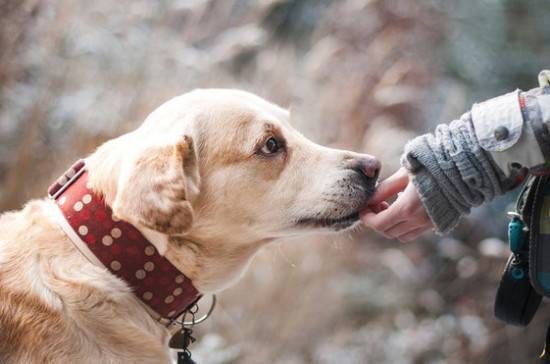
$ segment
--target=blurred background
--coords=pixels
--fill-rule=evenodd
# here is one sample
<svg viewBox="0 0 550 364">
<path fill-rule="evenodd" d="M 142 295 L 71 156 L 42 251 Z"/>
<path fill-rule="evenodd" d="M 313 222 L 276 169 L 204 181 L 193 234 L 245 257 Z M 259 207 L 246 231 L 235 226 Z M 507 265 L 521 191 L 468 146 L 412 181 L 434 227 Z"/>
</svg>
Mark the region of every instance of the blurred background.
<svg viewBox="0 0 550 364">
<path fill-rule="evenodd" d="M 72 161 L 93 151 L 101 142 L 135 128 L 156 107 L 169 98 L 198 87 L 239 87 L 291 108 L 295 126 L 315 142 L 374 154 L 382 160 L 385 177 L 396 169 L 404 142 L 416 135 L 458 117 L 474 103 L 512 90 L 535 88 L 538 70 L 550 67 L 550 1 L 488 0 L 475 2 L 432 0 L 224 0 L 130 1 L 2 0 L 0 24 L 0 211 L 19 208 L 27 199 L 44 196 L 47 187 Z M 352 234 L 287 242 L 269 247 L 257 257 L 241 282 L 220 295 L 220 303 L 212 318 L 196 331 L 199 338 L 192 351 L 199 363 L 323 363 L 532 363 L 541 349 L 550 310 L 544 304 L 528 328 L 507 327 L 493 317 L 493 299 L 508 252 L 505 242 L 506 210 L 514 196 L 508 196 L 472 213 L 450 237 L 428 236 L 406 245 L 381 238 L 364 229 Z"/>
</svg>

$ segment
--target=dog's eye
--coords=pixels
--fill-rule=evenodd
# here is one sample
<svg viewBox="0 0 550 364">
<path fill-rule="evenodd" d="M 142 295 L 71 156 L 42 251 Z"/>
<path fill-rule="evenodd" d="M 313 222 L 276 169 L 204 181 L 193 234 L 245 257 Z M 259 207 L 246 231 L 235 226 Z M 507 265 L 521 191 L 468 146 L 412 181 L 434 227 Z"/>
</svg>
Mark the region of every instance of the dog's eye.
<svg viewBox="0 0 550 364">
<path fill-rule="evenodd" d="M 264 145 L 260 150 L 261 153 L 267 155 L 277 153 L 281 148 L 281 146 L 278 140 L 273 137 L 271 137 L 266 141 Z"/>
</svg>

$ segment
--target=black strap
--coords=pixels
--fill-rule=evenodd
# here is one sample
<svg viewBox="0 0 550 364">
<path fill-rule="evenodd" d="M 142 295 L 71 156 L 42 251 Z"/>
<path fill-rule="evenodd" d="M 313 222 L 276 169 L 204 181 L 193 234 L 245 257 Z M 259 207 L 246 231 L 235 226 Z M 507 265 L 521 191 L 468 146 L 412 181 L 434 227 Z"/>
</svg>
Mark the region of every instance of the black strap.
<svg viewBox="0 0 550 364">
<path fill-rule="evenodd" d="M 550 297 L 550 290 L 547 282 L 540 277 L 541 274 L 546 275 L 550 270 L 550 237 L 542 226 L 542 219 L 546 220 L 547 208 L 547 200 L 545 197 L 550 187 L 550 175 L 540 176 L 535 178 L 530 188 L 529 198 L 530 202 L 529 210 L 523 212 L 529 215 L 530 220 L 529 223 L 529 274 L 532 285 L 539 294 Z"/>
<path fill-rule="evenodd" d="M 542 114 L 536 97 L 529 95 L 524 96 L 526 105 L 525 109 L 522 109 L 524 120 L 528 121 L 533 131 L 533 132 L 546 163 L 550 163 L 550 132 L 547 126 L 542 119 Z"/>
<path fill-rule="evenodd" d="M 540 109 L 537 113 L 539 114 L 535 119 L 531 121 L 531 125 L 533 129 L 535 137 L 536 138 L 542 153 L 547 163 L 550 163 L 550 133 L 546 125 L 542 121 L 540 114 Z"/>
<path fill-rule="evenodd" d="M 549 324 L 546 335 L 545 344 L 542 352 L 539 357 L 540 359 L 540 364 L 550 364 L 550 324 Z"/>
</svg>

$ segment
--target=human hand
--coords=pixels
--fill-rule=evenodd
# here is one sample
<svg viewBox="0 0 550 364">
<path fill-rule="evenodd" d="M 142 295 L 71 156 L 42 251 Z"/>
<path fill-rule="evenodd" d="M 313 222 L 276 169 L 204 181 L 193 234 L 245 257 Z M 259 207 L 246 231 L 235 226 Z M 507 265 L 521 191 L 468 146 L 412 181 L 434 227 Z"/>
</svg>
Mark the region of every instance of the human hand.
<svg viewBox="0 0 550 364">
<path fill-rule="evenodd" d="M 369 203 L 369 207 L 360 215 L 363 223 L 388 238 L 396 238 L 402 242 L 407 242 L 413 240 L 428 230 L 432 230 L 434 226 L 426 212 L 416 189 L 405 168 L 400 168 L 397 172 L 380 183 L 375 194 Z M 391 205 L 386 202 L 386 200 L 398 194 L 397 198 Z"/>
</svg>

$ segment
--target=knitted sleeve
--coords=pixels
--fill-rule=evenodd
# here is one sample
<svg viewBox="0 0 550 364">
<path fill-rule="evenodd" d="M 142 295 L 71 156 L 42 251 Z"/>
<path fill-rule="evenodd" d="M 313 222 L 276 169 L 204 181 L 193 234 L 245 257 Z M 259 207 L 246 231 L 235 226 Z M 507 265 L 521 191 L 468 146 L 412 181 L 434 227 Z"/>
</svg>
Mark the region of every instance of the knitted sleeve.
<svg viewBox="0 0 550 364">
<path fill-rule="evenodd" d="M 456 226 L 461 216 L 470 212 L 471 207 L 480 205 L 508 191 L 518 184 L 518 177 L 528 169 L 534 172 L 550 172 L 550 71 L 542 71 L 541 87 L 525 92 L 515 91 L 474 105 L 472 110 L 448 125 L 444 124 L 438 126 L 434 132 L 417 137 L 406 145 L 402 163 L 413 176 L 412 180 L 418 191 L 425 208 L 439 233 L 447 233 Z"/>
<path fill-rule="evenodd" d="M 433 134 L 425 134 L 414 139 L 407 144 L 402 159 L 402 163 L 413 175 L 413 182 L 430 217 L 439 233 L 447 233 L 455 227 L 462 216 L 470 212 L 471 207 L 480 205 L 509 190 L 513 184 L 512 180 L 496 165 L 489 153 L 482 149 L 478 143 L 471 119 L 471 113 L 466 113 L 459 119 L 452 122 L 448 125 L 444 124 L 438 126 Z"/>
</svg>

